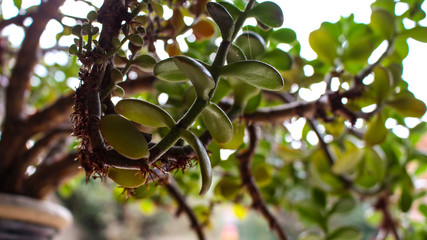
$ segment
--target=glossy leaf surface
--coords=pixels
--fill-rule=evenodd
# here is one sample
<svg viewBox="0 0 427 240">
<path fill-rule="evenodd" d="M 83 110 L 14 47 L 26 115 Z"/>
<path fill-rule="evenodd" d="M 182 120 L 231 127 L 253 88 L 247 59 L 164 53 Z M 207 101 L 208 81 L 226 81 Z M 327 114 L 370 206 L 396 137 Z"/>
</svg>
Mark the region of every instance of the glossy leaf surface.
<svg viewBox="0 0 427 240">
<path fill-rule="evenodd" d="M 230 120 L 221 108 L 218 107 L 215 103 L 211 103 L 206 107 L 202 113 L 203 121 L 206 127 L 213 138 L 220 143 L 224 143 L 228 142 L 232 139 L 234 131 L 233 126 Z"/>
</svg>

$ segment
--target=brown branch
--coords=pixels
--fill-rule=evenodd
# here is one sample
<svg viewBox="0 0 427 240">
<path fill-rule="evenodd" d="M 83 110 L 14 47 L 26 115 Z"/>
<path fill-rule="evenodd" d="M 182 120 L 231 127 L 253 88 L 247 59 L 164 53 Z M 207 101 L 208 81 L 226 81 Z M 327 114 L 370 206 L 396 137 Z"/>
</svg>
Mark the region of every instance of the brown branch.
<svg viewBox="0 0 427 240">
<path fill-rule="evenodd" d="M 24 179 L 25 172 L 28 166 L 37 164 L 42 154 L 47 153 L 49 149 L 50 149 L 61 139 L 65 137 L 70 136 L 71 132 L 71 128 L 59 129 L 54 130 L 47 134 L 42 138 L 35 143 L 34 146 L 24 153 L 23 154 L 14 165 L 15 166 L 10 173 L 10 177 L 6 183 L 6 185 L 14 186 L 13 189 L 14 191 L 18 191 L 22 186 Z"/>
<path fill-rule="evenodd" d="M 6 113 L 3 127 L 2 136 L 0 140 L 0 155 L 3 159 L 0 162 L 0 176 L 3 183 L 5 175 L 9 170 L 13 164 L 14 160 L 25 148 L 25 143 L 29 137 L 25 132 L 23 124 L 23 119 L 25 115 L 24 109 L 26 100 L 26 93 L 29 81 L 33 73 L 33 69 L 39 60 L 40 52 L 39 44 L 40 38 L 49 20 L 53 18 L 64 1 L 65 0 L 50 0 L 42 3 L 34 13 L 33 23 L 26 29 L 25 37 L 21 45 L 22 46 L 17 55 L 15 66 L 13 67 L 11 76 L 9 80 L 9 84 L 6 89 Z M 2 189 L 6 186 L 0 186 Z"/>
<path fill-rule="evenodd" d="M 253 202 L 252 207 L 260 212 L 269 223 L 270 227 L 277 235 L 278 239 L 282 240 L 286 240 L 288 239 L 284 230 L 277 219 L 269 210 L 253 177 L 251 171 L 251 164 L 258 142 L 257 132 L 257 128 L 253 125 L 248 126 L 249 136 L 250 141 L 248 148 L 245 152 L 241 153 L 236 156 L 239 161 L 240 165 L 240 172 L 243 183 L 251 197 Z"/>
<path fill-rule="evenodd" d="M 75 160 L 77 155 L 76 153 L 72 153 L 51 164 L 43 164 L 37 167 L 37 169 L 35 173 L 27 178 L 24 183 L 22 193 L 28 196 L 38 198 L 43 198 L 57 189 L 63 182 L 79 173 L 80 172 L 79 163 Z"/>
<path fill-rule="evenodd" d="M 14 24 L 18 26 L 23 26 L 23 24 L 24 20 L 28 17 L 32 17 L 33 13 L 34 12 L 27 12 L 26 14 L 18 15 L 12 18 L 6 20 L 0 21 L 0 31 L 4 28 L 12 24 Z"/>
<path fill-rule="evenodd" d="M 375 206 L 376 209 L 382 212 L 383 216 L 383 219 L 379 229 L 383 229 L 387 234 L 390 230 L 393 235 L 395 239 L 395 240 L 399 240 L 401 239 L 399 235 L 395 221 L 392 216 L 389 210 L 389 204 L 388 200 L 389 196 L 389 193 L 385 192 L 378 200 Z"/>
<path fill-rule="evenodd" d="M 191 223 L 191 227 L 196 233 L 199 240 L 203 240 L 207 238 L 205 236 L 204 234 L 203 227 L 199 222 L 192 208 L 190 207 L 182 193 L 180 191 L 176 183 L 173 179 L 174 178 L 169 177 L 165 183 L 165 186 L 171 197 L 175 199 L 178 204 L 177 217 L 182 212 L 184 212 L 187 216 Z"/>
</svg>

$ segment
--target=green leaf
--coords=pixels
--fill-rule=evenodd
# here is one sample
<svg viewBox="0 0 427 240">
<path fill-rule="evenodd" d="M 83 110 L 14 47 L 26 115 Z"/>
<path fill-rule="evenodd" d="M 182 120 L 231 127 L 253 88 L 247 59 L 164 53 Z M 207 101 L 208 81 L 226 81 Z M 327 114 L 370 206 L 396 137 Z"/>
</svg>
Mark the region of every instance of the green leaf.
<svg viewBox="0 0 427 240">
<path fill-rule="evenodd" d="M 397 95 L 393 100 L 387 102 L 387 104 L 393 108 L 395 110 L 401 115 L 404 117 L 411 117 L 420 118 L 425 114 L 426 110 L 426 106 L 424 102 L 415 98 L 413 94 L 407 91 L 403 91 Z"/>
<path fill-rule="evenodd" d="M 193 149 L 196 153 L 199 163 L 201 172 L 202 180 L 202 186 L 199 194 L 204 195 L 209 189 L 211 185 L 212 181 L 212 169 L 208 154 L 207 153 L 205 148 L 199 138 L 193 133 L 189 131 L 184 129 L 180 129 L 180 135 Z"/>
<path fill-rule="evenodd" d="M 235 41 L 236 45 L 240 48 L 248 59 L 257 59 L 263 55 L 265 51 L 265 47 L 266 45 L 264 39 L 258 34 L 254 32 L 248 31 L 244 31 Z"/>
<path fill-rule="evenodd" d="M 413 28 L 409 29 L 402 32 L 402 35 L 412 38 L 415 40 L 425 43 L 427 43 L 427 27 L 421 26 L 416 26 Z"/>
<path fill-rule="evenodd" d="M 233 128 L 234 130 L 233 137 L 230 141 L 226 143 L 220 144 L 218 145 L 223 149 L 231 149 L 233 150 L 239 148 L 243 143 L 243 141 L 245 133 L 245 124 L 243 123 L 239 123 L 235 122 L 234 124 L 233 122 Z"/>
<path fill-rule="evenodd" d="M 395 4 L 394 0 L 376 0 L 375 2 L 371 4 L 371 8 L 372 10 L 381 9 L 387 10 L 389 12 L 393 14 L 395 13 Z"/>
<path fill-rule="evenodd" d="M 239 179 L 231 177 L 224 177 L 220 180 L 219 180 L 215 188 L 214 192 L 222 197 L 226 199 L 233 199 L 238 195 L 242 188 L 242 184 L 240 183 Z"/>
<path fill-rule="evenodd" d="M 116 112 L 133 121 L 139 123 L 143 125 L 154 127 L 165 127 L 172 128 L 175 126 L 175 122 L 171 116 L 164 110 L 160 107 L 149 102 L 143 100 L 133 99 L 125 99 L 118 102 L 115 107 Z"/>
<path fill-rule="evenodd" d="M 296 39 L 296 34 L 294 30 L 287 28 L 281 28 L 271 33 L 271 37 L 270 35 L 271 40 L 275 41 L 279 43 L 293 43 Z"/>
<path fill-rule="evenodd" d="M 266 53 L 262 59 L 262 61 L 272 65 L 273 66 L 279 70 L 283 71 L 290 70 L 292 66 L 292 58 L 288 53 L 283 51 L 283 50 L 276 48 L 271 51 Z"/>
<path fill-rule="evenodd" d="M 168 58 L 157 63 L 154 67 L 154 76 L 160 79 L 165 81 L 178 82 L 184 82 L 188 80 L 188 78 L 180 68 L 175 64 L 174 59 L 175 58 Z"/>
<path fill-rule="evenodd" d="M 256 183 L 260 187 L 266 186 L 272 182 L 273 171 L 274 171 L 273 167 L 271 165 L 264 163 L 260 163 L 253 166 L 252 170 L 252 174 Z"/>
<path fill-rule="evenodd" d="M 232 91 L 231 84 L 230 86 L 229 82 L 223 79 L 219 81 L 213 97 L 211 100 L 213 103 L 217 103 L 221 101 L 224 97 L 229 95 Z"/>
<path fill-rule="evenodd" d="M 340 157 L 339 157 L 332 167 L 332 172 L 336 174 L 341 174 L 350 172 L 354 170 L 354 169 L 357 165 L 362 159 L 364 155 L 364 151 L 365 150 L 356 148 L 346 152 Z"/>
<path fill-rule="evenodd" d="M 229 78 L 237 79 L 247 83 L 258 88 L 269 90 L 279 90 L 283 88 L 284 84 L 283 78 L 279 72 L 275 68 L 268 64 L 258 61 L 253 60 L 244 61 L 236 62 L 220 68 L 220 75 Z"/>
<path fill-rule="evenodd" d="M 253 17 L 255 17 L 257 20 L 270 27 L 280 27 L 283 23 L 283 13 L 281 9 L 276 3 L 267 1 L 268 2 L 263 2 L 259 4 L 253 8 L 248 12 L 248 16 Z"/>
<path fill-rule="evenodd" d="M 337 54 L 337 48 L 338 46 L 337 41 L 331 33 L 325 29 L 321 28 L 319 29 L 314 31 L 310 33 L 309 38 L 309 43 L 311 47 L 317 55 L 319 59 L 331 65 L 333 65 L 335 59 L 338 55 Z"/>
<path fill-rule="evenodd" d="M 327 238 L 327 240 L 360 240 L 363 238 L 363 234 L 362 233 L 358 228 L 352 227 L 346 226 L 348 227 L 341 227 L 331 232 Z"/>
<path fill-rule="evenodd" d="M 235 62 L 246 60 L 247 60 L 245 55 L 242 50 L 237 45 L 233 44 L 232 43 L 227 54 L 227 63 L 229 64 Z"/>
<path fill-rule="evenodd" d="M 414 200 L 411 192 L 408 188 L 408 186 L 402 186 L 402 192 L 400 198 L 399 205 L 400 209 L 404 212 L 408 212 L 410 209 L 412 205 L 413 200 Z"/>
<path fill-rule="evenodd" d="M 356 202 L 354 198 L 348 195 L 345 195 L 347 196 L 341 198 L 335 203 L 330 211 L 330 213 L 346 213 L 352 210 L 356 206 Z"/>
<path fill-rule="evenodd" d="M 150 156 L 149 155 L 148 146 L 144 134 L 137 129 L 131 122 L 120 116 L 113 114 L 103 116 L 99 122 L 99 128 L 102 135 L 109 144 L 118 152 L 122 155 L 127 157 L 131 159 L 138 159 Z"/>
<path fill-rule="evenodd" d="M 207 129 L 213 138 L 220 143 L 224 143 L 228 142 L 232 139 L 234 131 L 233 126 L 230 120 L 221 108 L 219 108 L 215 103 L 211 103 L 203 110 L 202 115 L 203 121 Z"/>
<path fill-rule="evenodd" d="M 374 75 L 374 80 L 371 86 L 372 86 L 374 92 L 377 99 L 377 103 L 380 103 L 384 101 L 388 97 L 392 84 L 393 81 L 392 76 L 388 69 L 380 66 L 376 66 L 373 71 Z"/>
<path fill-rule="evenodd" d="M 22 5 L 22 0 L 13 0 L 14 5 L 20 10 Z"/>
<path fill-rule="evenodd" d="M 320 226 L 324 226 L 324 224 L 326 224 L 324 216 L 322 214 L 321 209 L 312 202 L 307 200 L 303 200 L 305 201 L 298 202 L 295 206 L 295 207 L 299 214 L 301 218 L 303 218 L 314 223 L 316 223 L 320 225 Z"/>
<path fill-rule="evenodd" d="M 390 40 L 394 37 L 395 31 L 395 17 L 393 14 L 386 10 L 382 9 L 377 9 L 372 12 L 371 16 L 371 20 L 370 24 L 371 28 L 381 36 L 388 40 Z"/>
<path fill-rule="evenodd" d="M 230 85 L 232 86 L 234 94 L 234 105 L 241 106 L 239 107 L 244 108 L 247 104 L 248 100 L 257 95 L 260 91 L 260 89 L 237 79 L 229 78 Z"/>
<path fill-rule="evenodd" d="M 150 72 L 154 70 L 153 69 L 156 63 L 156 60 L 152 57 L 148 55 L 141 55 L 137 57 L 131 63 L 142 71 L 146 72 Z"/>
<path fill-rule="evenodd" d="M 216 23 L 220 29 L 221 33 L 223 39 L 226 40 L 230 41 L 232 36 L 232 34 L 234 31 L 234 22 L 233 18 L 227 10 L 221 4 L 213 2 L 209 2 L 208 4 L 207 2 L 207 10 L 209 14 Z"/>
<path fill-rule="evenodd" d="M 385 120 L 381 113 L 376 115 L 370 120 L 368 124 L 366 134 L 365 132 L 364 138 L 365 142 L 370 146 L 377 145 L 375 144 L 380 144 L 385 141 L 386 137 L 387 137 L 388 131 L 386 127 L 385 126 Z"/>
<path fill-rule="evenodd" d="M 108 169 L 108 177 L 118 184 L 119 185 L 126 188 L 136 188 L 144 184 L 148 178 L 148 174 L 144 174 L 139 170 L 121 169 L 110 167 Z"/>
<path fill-rule="evenodd" d="M 228 2 L 222 1 L 223 2 L 219 2 L 228 12 L 233 18 L 235 21 L 239 17 L 242 12 L 241 10 L 232 4 Z"/>
<path fill-rule="evenodd" d="M 189 78 L 193 85 L 196 91 L 198 97 L 206 100 L 209 99 L 209 94 L 211 90 L 215 87 L 215 83 L 210 72 L 201 64 L 191 58 L 184 56 L 177 56 L 173 58 L 175 63 L 181 70 Z"/>
</svg>

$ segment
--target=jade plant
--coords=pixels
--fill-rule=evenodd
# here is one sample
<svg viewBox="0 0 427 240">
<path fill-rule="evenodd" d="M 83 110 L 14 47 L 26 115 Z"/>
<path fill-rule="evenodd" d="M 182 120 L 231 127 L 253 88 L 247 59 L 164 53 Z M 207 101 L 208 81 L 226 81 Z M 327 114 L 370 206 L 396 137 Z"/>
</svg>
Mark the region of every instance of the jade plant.
<svg viewBox="0 0 427 240">
<path fill-rule="evenodd" d="M 0 142 L 0 191 L 43 198 L 56 189 L 59 182 L 77 173 L 79 165 L 84 169 L 87 181 L 98 178 L 116 183 L 119 190 L 118 199 L 129 202 L 145 199 L 160 203 L 171 196 L 188 216 L 199 239 L 205 239 L 205 226 L 209 224 L 216 204 L 230 203 L 242 209 L 253 209 L 262 215 L 278 239 L 389 239 L 424 239 L 427 233 L 423 227 L 427 213 L 427 203 L 422 200 L 426 193 L 414 183 L 425 172 L 427 156 L 417 145 L 427 128 L 421 119 L 426 111 L 426 104 L 415 97 L 402 77 L 404 60 L 409 52 L 408 38 L 427 43 L 427 28 L 421 25 L 426 13 L 421 8 L 423 1 L 411 0 L 376 0 L 371 5 L 371 18 L 368 24 L 355 22 L 353 14 L 334 23 L 325 22 L 310 34 L 308 41 L 318 58 L 310 61 L 301 56 L 301 45 L 293 29 L 285 28 L 284 14 L 277 2 L 248 0 L 218 1 L 197 0 L 168 1 L 158 0 L 128 1 L 105 0 L 100 7 L 88 1 L 81 1 L 92 8 L 84 18 L 62 14 L 58 9 L 64 1 L 50 0 L 20 12 L 17 16 L 0 22 L 0 30 L 13 23 L 25 28 L 25 37 L 17 52 L 1 37 L 2 77 L 9 80 L 5 87 L 5 110 Z M 58 21 L 64 29 L 56 35 L 58 44 L 50 49 L 38 49 L 40 37 L 50 18 Z M 78 78 L 80 83 L 73 93 L 65 93 L 65 81 L 52 81 L 52 76 L 32 70 L 36 65 L 54 73 L 61 72 L 68 78 Z M 47 54 L 53 51 L 66 51 L 69 59 L 66 66 L 39 61 L 38 54 Z M 295 213 L 301 226 L 296 230 L 278 215 Z M 191 207 L 185 197 L 203 199 L 208 204 Z M 317 99 L 307 99 L 303 94 L 308 91 L 321 92 Z M 396 4 L 407 6 L 406 12 L 396 14 Z M 58 43 L 65 38 L 73 40 L 66 48 Z M 63 18 L 74 19 L 75 24 L 67 25 Z M 21 8 L 22 1 L 14 0 L 16 7 Z M 55 90 L 49 96 L 43 88 Z M 34 21 L 28 25 L 24 20 L 29 17 Z M 414 219 L 414 214 L 422 216 L 422 220 Z M 28 105 L 38 110 L 29 112 Z"/>
</svg>

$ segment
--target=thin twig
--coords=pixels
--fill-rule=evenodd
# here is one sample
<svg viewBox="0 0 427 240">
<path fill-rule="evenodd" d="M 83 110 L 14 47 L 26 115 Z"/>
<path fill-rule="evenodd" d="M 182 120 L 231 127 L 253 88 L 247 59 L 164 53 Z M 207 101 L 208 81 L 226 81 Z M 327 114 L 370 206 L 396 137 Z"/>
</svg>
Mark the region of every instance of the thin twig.
<svg viewBox="0 0 427 240">
<path fill-rule="evenodd" d="M 252 207 L 260 212 L 268 222 L 271 228 L 277 235 L 278 239 L 283 240 L 287 240 L 286 234 L 284 230 L 281 226 L 279 222 L 273 214 L 269 210 L 253 177 L 251 171 L 251 163 L 258 143 L 258 139 L 256 131 L 257 130 L 254 125 L 250 125 L 248 128 L 250 142 L 248 148 L 245 152 L 241 153 L 236 156 L 239 160 L 240 166 L 240 172 L 243 183 L 251 197 L 253 202 Z"/>
<path fill-rule="evenodd" d="M 183 211 L 188 217 L 191 223 L 191 227 L 196 233 L 199 240 L 203 240 L 206 239 L 206 238 L 203 231 L 203 227 L 199 222 L 192 208 L 190 207 L 182 193 L 180 191 L 176 183 L 173 179 L 174 178 L 168 177 L 170 178 L 166 181 L 165 186 L 171 197 L 173 197 L 177 202 L 179 206 L 177 207 L 179 208 L 177 212 L 178 216 L 181 211 Z"/>
</svg>

